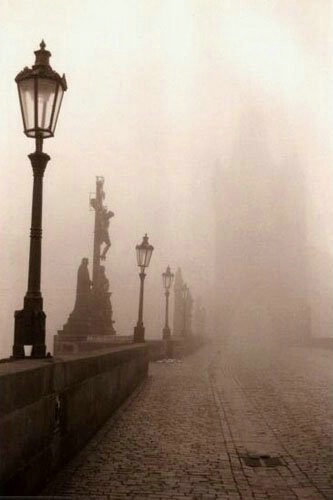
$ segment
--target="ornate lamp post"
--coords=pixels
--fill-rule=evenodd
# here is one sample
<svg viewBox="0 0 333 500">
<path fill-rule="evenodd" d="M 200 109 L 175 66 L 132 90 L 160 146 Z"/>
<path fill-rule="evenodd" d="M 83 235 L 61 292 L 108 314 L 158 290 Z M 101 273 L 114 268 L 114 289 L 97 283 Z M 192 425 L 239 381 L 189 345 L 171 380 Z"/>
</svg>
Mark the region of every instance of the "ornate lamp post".
<svg viewBox="0 0 333 500">
<path fill-rule="evenodd" d="M 185 283 L 182 288 L 183 309 L 183 327 L 182 336 L 185 337 L 187 336 L 187 327 L 186 323 L 187 303 L 189 291 L 189 290 L 188 286 Z"/>
<path fill-rule="evenodd" d="M 163 285 L 165 290 L 166 301 L 165 318 L 165 325 L 163 329 L 163 339 L 167 340 L 168 339 L 170 338 L 171 334 L 168 322 L 169 310 L 169 300 L 170 290 L 174 278 L 174 274 L 170 272 L 170 268 L 168 265 L 166 270 L 167 271 L 162 274 L 163 281 Z"/>
<path fill-rule="evenodd" d="M 43 300 L 40 288 L 41 274 L 42 207 L 43 177 L 46 166 L 50 158 L 43 150 L 43 139 L 53 137 L 56 126 L 64 92 L 68 88 L 64 74 L 62 77 L 51 68 L 49 61 L 51 54 L 46 48 L 43 40 L 39 50 L 35 51 L 36 60 L 32 68 L 25 67 L 15 78 L 18 88 L 19 97 L 25 135 L 35 139 L 36 145 L 36 151 L 29 155 L 34 175 L 33 188 L 31 226 L 28 283 L 28 289 L 24 298 L 24 309 L 15 312 L 15 324 L 13 354 L 14 358 L 25 358 L 24 345 L 32 345 L 31 358 L 42 358 L 46 356 L 45 333 L 45 314 L 43 310 Z"/>
<path fill-rule="evenodd" d="M 149 265 L 152 254 L 154 247 L 149 244 L 147 234 L 143 237 L 143 241 L 140 245 L 136 245 L 137 263 L 140 268 L 140 288 L 139 307 L 138 320 L 137 324 L 134 329 L 134 342 L 144 342 L 144 333 L 145 331 L 143 323 L 143 300 L 144 288 L 145 270 Z"/>
</svg>

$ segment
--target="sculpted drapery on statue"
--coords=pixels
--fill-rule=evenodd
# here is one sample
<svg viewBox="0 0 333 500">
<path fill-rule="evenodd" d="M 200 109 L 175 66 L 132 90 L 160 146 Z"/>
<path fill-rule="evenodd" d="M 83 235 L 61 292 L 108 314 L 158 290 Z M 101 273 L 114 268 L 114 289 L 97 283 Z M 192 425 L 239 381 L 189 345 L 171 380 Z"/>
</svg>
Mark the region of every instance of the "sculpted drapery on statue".
<svg viewBox="0 0 333 500">
<path fill-rule="evenodd" d="M 105 266 L 100 266 L 97 286 L 94 292 L 94 296 L 95 306 L 94 313 L 96 321 L 99 325 L 99 331 L 107 333 L 115 333 L 113 326 L 114 320 L 113 322 L 112 317 L 111 292 L 109 292 L 109 281 L 105 273 Z"/>
<path fill-rule="evenodd" d="M 92 311 L 92 295 L 91 290 L 92 282 L 90 279 L 88 265 L 88 258 L 82 258 L 77 274 L 77 280 L 76 295 L 74 307 L 66 323 L 63 327 L 63 330 L 58 332 L 61 335 L 69 336 L 77 338 L 85 338 L 92 334 L 91 309 Z"/>
<path fill-rule="evenodd" d="M 77 275 L 77 280 L 76 299 L 73 312 L 85 314 L 89 311 L 91 304 L 91 288 L 92 282 L 89 275 L 88 264 L 89 263 L 88 258 L 83 258 L 79 267 Z"/>
</svg>

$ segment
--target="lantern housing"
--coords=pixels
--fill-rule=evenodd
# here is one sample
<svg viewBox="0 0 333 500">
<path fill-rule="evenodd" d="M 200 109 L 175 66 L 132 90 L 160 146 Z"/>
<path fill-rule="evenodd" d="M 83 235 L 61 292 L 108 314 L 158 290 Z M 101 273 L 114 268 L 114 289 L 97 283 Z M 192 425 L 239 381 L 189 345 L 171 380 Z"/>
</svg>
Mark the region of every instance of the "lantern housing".
<svg viewBox="0 0 333 500">
<path fill-rule="evenodd" d="M 162 275 L 163 281 L 163 285 L 166 290 L 168 290 L 171 288 L 173 281 L 174 275 L 171 271 L 169 266 L 167 266 L 166 273 L 165 271 Z"/>
<path fill-rule="evenodd" d="M 153 246 L 149 244 L 147 235 L 146 233 L 141 244 L 136 246 L 137 263 L 139 267 L 144 268 L 149 266 L 150 261 L 154 248 Z"/>
<path fill-rule="evenodd" d="M 64 92 L 67 88 L 65 75 L 61 76 L 50 67 L 49 60 L 51 53 L 45 49 L 45 42 L 42 40 L 39 50 L 35 51 L 36 60 L 32 68 L 25 67 L 15 78 L 18 88 L 22 116 L 25 136 L 42 139 L 46 138 L 53 137 L 57 122 Z"/>
</svg>

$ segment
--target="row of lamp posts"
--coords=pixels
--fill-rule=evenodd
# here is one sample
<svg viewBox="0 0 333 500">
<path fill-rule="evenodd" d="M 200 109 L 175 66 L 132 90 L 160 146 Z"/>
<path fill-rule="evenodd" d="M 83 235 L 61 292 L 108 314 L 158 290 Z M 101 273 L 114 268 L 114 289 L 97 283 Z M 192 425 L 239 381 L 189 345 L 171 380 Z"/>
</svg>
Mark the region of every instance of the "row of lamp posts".
<svg viewBox="0 0 333 500">
<path fill-rule="evenodd" d="M 146 275 L 144 271 L 149 265 L 154 247 L 148 243 L 147 233 L 143 238 L 142 244 L 136 246 L 137 258 L 137 263 L 141 270 L 139 275 L 140 277 L 140 286 L 139 305 L 138 322 L 134 329 L 134 342 L 143 342 L 144 340 L 143 309 L 144 281 Z M 172 286 L 174 278 L 174 275 L 168 265 L 166 271 L 162 275 L 163 285 L 165 292 L 165 324 L 163 330 L 163 334 L 162 338 L 166 340 L 170 339 L 171 335 L 169 324 L 169 302 L 170 290 Z M 186 337 L 188 332 L 186 323 L 187 313 L 187 304 L 189 292 L 189 288 L 185 283 L 182 287 L 183 319 L 182 337 Z"/>
<path fill-rule="evenodd" d="M 42 41 L 39 50 L 35 51 L 35 64 L 30 68 L 26 67 L 14 78 L 17 84 L 25 136 L 35 139 L 36 148 L 35 152 L 29 155 L 33 171 L 33 186 L 28 279 L 28 287 L 24 300 L 23 310 L 15 311 L 13 358 L 25 358 L 24 345 L 32 345 L 31 358 L 44 358 L 46 354 L 45 333 L 45 320 L 46 316 L 43 310 L 43 299 L 41 291 L 41 256 L 42 222 L 43 176 L 50 157 L 43 150 L 43 140 L 54 136 L 56 126 L 64 93 L 67 89 L 65 75 L 61 76 L 53 70 L 49 63 L 51 54 L 46 48 L 44 41 Z M 138 321 L 134 329 L 134 342 L 144 342 L 143 306 L 145 270 L 149 265 L 154 247 L 149 244 L 147 233 L 143 238 L 142 243 L 136 246 L 137 263 L 140 268 L 140 287 Z M 168 267 L 163 276 L 166 300 L 165 325 L 163 332 L 163 338 L 167 339 L 171 336 L 168 322 L 169 308 L 169 296 L 174 276 Z M 186 331 L 186 312 L 184 306 L 184 334 Z"/>
</svg>

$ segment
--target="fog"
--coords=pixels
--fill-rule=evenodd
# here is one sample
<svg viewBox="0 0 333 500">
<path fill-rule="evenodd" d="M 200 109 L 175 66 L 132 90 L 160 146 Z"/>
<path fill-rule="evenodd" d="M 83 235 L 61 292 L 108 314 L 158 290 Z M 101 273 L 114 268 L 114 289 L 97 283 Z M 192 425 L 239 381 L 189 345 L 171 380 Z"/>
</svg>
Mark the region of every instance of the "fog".
<svg viewBox="0 0 333 500">
<path fill-rule="evenodd" d="M 44 149 L 51 157 L 44 178 L 42 287 L 47 322 L 48 348 L 52 350 L 52 336 L 63 326 L 74 305 L 77 269 L 83 257 L 93 258 L 93 213 L 89 208 L 89 194 L 95 190 L 95 176 L 105 176 L 106 205 L 116 214 L 110 225 L 111 248 L 105 265 L 111 286 L 116 333 L 129 336 L 137 320 L 139 280 L 134 247 L 146 232 L 155 248 L 145 283 L 144 322 L 148 339 L 161 337 L 164 317 L 164 299 L 161 275 L 168 264 L 174 272 L 179 266 L 196 302 L 199 297 L 207 312 L 207 332 L 218 335 L 281 337 L 332 336 L 333 254 L 332 221 L 332 4 L 325 0 L 204 0 L 125 0 L 56 0 L 51 2 L 36 0 L 2 0 L 0 7 L 0 85 L 1 209 L 0 286 L 1 300 L 1 356 L 9 355 L 13 341 L 14 310 L 22 308 L 27 283 L 32 177 L 28 154 L 34 151 L 34 142 L 23 135 L 15 78 L 19 70 L 34 63 L 34 53 L 43 37 L 52 55 L 50 63 L 55 70 L 66 75 L 68 85 L 54 138 L 44 142 Z"/>
</svg>

